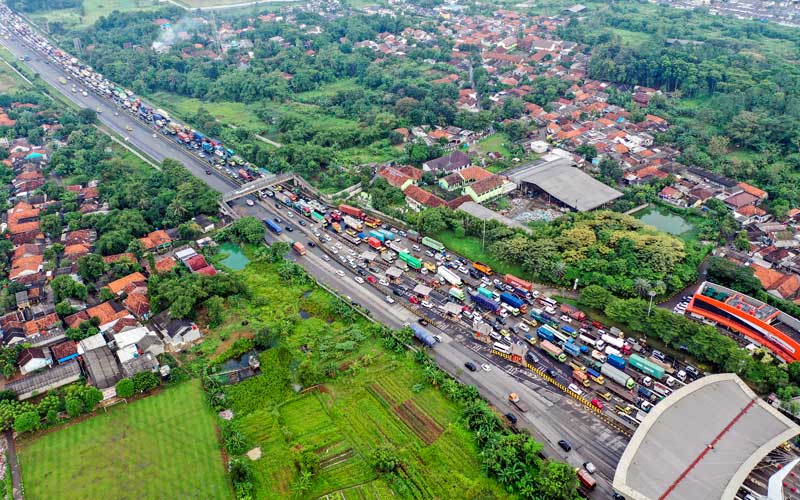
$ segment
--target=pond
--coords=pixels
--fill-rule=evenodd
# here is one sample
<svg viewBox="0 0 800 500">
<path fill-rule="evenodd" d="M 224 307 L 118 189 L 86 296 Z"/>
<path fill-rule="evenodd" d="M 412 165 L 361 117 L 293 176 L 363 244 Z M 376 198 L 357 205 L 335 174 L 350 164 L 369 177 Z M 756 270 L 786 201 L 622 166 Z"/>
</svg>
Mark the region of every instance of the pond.
<svg viewBox="0 0 800 500">
<path fill-rule="evenodd" d="M 220 262 L 229 269 L 236 271 L 243 269 L 249 262 L 249 260 L 244 254 L 239 246 L 229 242 L 222 244 L 219 248 L 220 252 L 228 255 Z"/>
<path fill-rule="evenodd" d="M 683 218 L 677 215 L 667 212 L 662 211 L 656 208 L 649 208 L 636 216 L 643 222 L 660 230 L 677 236 L 687 233 L 693 230 L 694 226 Z"/>
</svg>

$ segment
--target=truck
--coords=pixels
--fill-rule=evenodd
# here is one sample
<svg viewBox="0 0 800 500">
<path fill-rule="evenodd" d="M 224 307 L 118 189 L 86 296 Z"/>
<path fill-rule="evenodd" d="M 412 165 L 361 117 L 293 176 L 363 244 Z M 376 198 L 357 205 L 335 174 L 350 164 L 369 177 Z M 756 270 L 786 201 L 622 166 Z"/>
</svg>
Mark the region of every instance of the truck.
<svg viewBox="0 0 800 500">
<path fill-rule="evenodd" d="M 325 218 L 319 213 L 315 211 L 314 210 L 311 214 L 312 221 L 313 220 L 318 223 L 323 223 L 325 222 Z"/>
<path fill-rule="evenodd" d="M 640 396 L 652 402 L 656 402 L 660 399 L 659 395 L 658 395 L 649 389 L 640 385 L 637 392 Z"/>
<path fill-rule="evenodd" d="M 596 486 L 596 481 L 585 469 L 579 468 L 575 470 L 579 481 L 585 488 L 589 490 L 593 490 Z"/>
<path fill-rule="evenodd" d="M 264 223 L 270 231 L 276 234 L 280 234 L 282 233 L 282 229 L 278 224 L 273 221 L 269 219 L 264 219 Z"/>
<path fill-rule="evenodd" d="M 581 370 L 575 369 L 572 373 L 572 378 L 578 382 L 588 388 L 590 384 L 588 375 Z"/>
<path fill-rule="evenodd" d="M 479 307 L 492 313 L 496 313 L 499 309 L 499 306 L 496 302 L 476 293 L 475 295 L 470 295 L 471 300 Z"/>
<path fill-rule="evenodd" d="M 418 271 L 422 266 L 422 261 L 414 257 L 407 252 L 399 252 L 399 259 L 404 262 L 410 267 Z"/>
<path fill-rule="evenodd" d="M 569 341 L 563 343 L 563 351 L 571 356 L 576 357 L 581 354 L 581 350 L 579 346 L 573 342 Z"/>
<path fill-rule="evenodd" d="M 408 324 L 414 333 L 415 338 L 427 346 L 432 347 L 436 344 L 436 340 L 434 336 L 426 329 L 421 326 L 414 323 L 410 323 L 412 324 Z"/>
<path fill-rule="evenodd" d="M 564 363 L 567 359 L 567 355 L 559 348 L 547 340 L 542 340 L 539 344 L 539 348 L 547 354 L 558 361 Z"/>
<path fill-rule="evenodd" d="M 393 241 L 396 239 L 396 235 L 392 232 L 387 230 L 382 229 L 378 231 L 385 236 L 385 241 Z"/>
<path fill-rule="evenodd" d="M 516 276 L 510 274 L 506 274 L 503 279 L 504 283 L 512 286 L 519 289 L 529 292 L 533 292 L 533 284 L 529 282 L 516 277 Z"/>
<path fill-rule="evenodd" d="M 672 392 L 672 390 L 663 384 L 662 384 L 658 382 L 654 382 L 653 386 L 653 390 L 660 395 L 664 397 L 669 396 Z"/>
<path fill-rule="evenodd" d="M 373 237 L 369 237 L 367 240 L 368 245 L 373 248 L 377 250 L 381 248 L 382 246 L 382 242 L 377 239 Z"/>
<path fill-rule="evenodd" d="M 628 360 L 630 366 L 655 379 L 659 380 L 663 380 L 666 374 L 664 368 L 636 354 L 632 354 Z"/>
<path fill-rule="evenodd" d="M 371 217 L 365 214 L 363 218 L 365 223 L 368 227 L 374 228 L 378 228 L 381 224 L 382 220 L 372 217 Z"/>
<path fill-rule="evenodd" d="M 560 308 L 560 312 L 578 321 L 583 321 L 586 317 L 585 313 L 573 307 L 568 304 L 561 304 Z"/>
<path fill-rule="evenodd" d="M 421 243 L 425 246 L 430 248 L 438 252 L 442 252 L 445 250 L 445 246 L 440 242 L 431 238 L 426 236 L 427 237 L 423 237 Z"/>
<path fill-rule="evenodd" d="M 625 359 L 618 355 L 612 354 L 608 354 L 607 358 L 607 362 L 616 368 L 622 370 L 624 370 L 626 366 L 626 362 Z"/>
<path fill-rule="evenodd" d="M 577 332 L 575 329 L 568 325 L 563 325 L 560 327 L 562 331 L 566 333 L 572 337 L 577 337 Z"/>
<path fill-rule="evenodd" d="M 494 299 L 494 293 L 484 287 L 477 287 L 477 292 L 481 295 L 489 299 Z"/>
<path fill-rule="evenodd" d="M 458 287 L 462 285 L 462 281 L 460 277 L 444 266 L 439 266 L 436 272 L 442 278 L 451 285 Z"/>
<path fill-rule="evenodd" d="M 342 232 L 342 228 L 340 223 L 338 222 L 333 222 L 331 225 L 331 229 L 337 233 L 341 233 Z"/>
<path fill-rule="evenodd" d="M 373 230 L 369 231 L 368 236 L 377 239 L 382 242 L 386 241 L 385 240 L 385 237 L 381 232 Z M 350 218 L 349 216 L 345 218 Z"/>
<path fill-rule="evenodd" d="M 520 311 L 524 313 L 527 312 L 527 304 L 521 299 L 513 294 L 509 292 L 502 292 L 500 295 L 500 301 L 521 310 Z"/>
<path fill-rule="evenodd" d="M 554 341 L 556 332 L 548 325 L 542 325 L 537 328 L 537 336 L 545 340 L 552 342 Z"/>
<path fill-rule="evenodd" d="M 586 374 L 587 372 L 587 374 L 591 380 L 598 384 L 603 385 L 605 382 L 603 375 L 596 370 L 592 368 L 588 368 Z"/>
<path fill-rule="evenodd" d="M 420 239 L 420 235 L 417 231 L 413 230 L 408 230 L 406 234 L 408 239 L 412 241 L 418 242 Z"/>
<path fill-rule="evenodd" d="M 528 412 L 528 407 L 520 400 L 519 396 L 515 393 L 510 393 L 508 397 L 509 402 L 518 410 L 523 413 Z"/>
<path fill-rule="evenodd" d="M 437 266 L 431 262 L 427 261 L 423 261 L 423 267 L 429 271 L 429 272 L 434 273 L 437 271 Z"/>
<path fill-rule="evenodd" d="M 596 350 L 592 350 L 591 354 L 591 358 L 600 362 L 606 362 L 607 358 L 607 356 L 600 351 Z"/>
<path fill-rule="evenodd" d="M 385 262 L 392 263 L 394 262 L 397 256 L 396 252 L 390 251 L 385 251 L 381 253 L 381 259 L 385 261 Z"/>
<path fill-rule="evenodd" d="M 299 254 L 301 256 L 305 256 L 307 252 L 305 247 L 302 243 L 298 242 L 293 242 L 292 245 L 293 250 Z"/>
<path fill-rule="evenodd" d="M 360 220 L 348 215 L 343 216 L 343 221 L 346 226 L 351 228 L 358 232 L 362 230 L 363 225 Z"/>
<path fill-rule="evenodd" d="M 635 385 L 633 378 L 617 368 L 608 363 L 603 363 L 601 367 L 600 371 L 603 376 L 621 385 L 630 391 Z"/>
<path fill-rule="evenodd" d="M 489 266 L 478 261 L 474 261 L 476 262 L 473 262 L 473 268 L 478 271 L 488 276 L 494 275 L 493 274 L 493 270 Z"/>
<path fill-rule="evenodd" d="M 451 287 L 449 291 L 449 295 L 459 301 L 464 301 L 465 299 L 465 294 L 463 290 L 457 287 Z"/>
<path fill-rule="evenodd" d="M 365 213 L 361 209 L 344 204 L 340 204 L 338 208 L 339 211 L 344 214 L 361 219 L 365 218 Z"/>
<path fill-rule="evenodd" d="M 387 246 L 391 249 L 399 253 L 404 252 L 408 253 L 408 249 L 399 243 L 395 241 L 389 241 L 388 243 L 387 241 Z"/>
</svg>

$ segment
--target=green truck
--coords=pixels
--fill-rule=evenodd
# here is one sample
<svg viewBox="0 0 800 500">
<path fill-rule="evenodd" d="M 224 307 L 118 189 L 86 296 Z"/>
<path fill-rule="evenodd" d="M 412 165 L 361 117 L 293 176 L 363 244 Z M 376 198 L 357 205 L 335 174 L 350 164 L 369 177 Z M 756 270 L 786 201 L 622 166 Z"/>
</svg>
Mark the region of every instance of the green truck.
<svg viewBox="0 0 800 500">
<path fill-rule="evenodd" d="M 422 239 L 421 243 L 426 246 L 438 252 L 442 252 L 445 250 L 445 246 L 440 242 L 426 236 Z"/>
<path fill-rule="evenodd" d="M 628 362 L 630 366 L 651 377 L 658 380 L 663 380 L 665 377 L 665 369 L 658 365 L 636 354 L 632 354 L 629 358 Z"/>
<path fill-rule="evenodd" d="M 422 260 L 417 259 L 407 252 L 400 252 L 398 256 L 400 260 L 406 263 L 410 267 L 416 270 L 421 269 L 422 265 Z"/>
</svg>

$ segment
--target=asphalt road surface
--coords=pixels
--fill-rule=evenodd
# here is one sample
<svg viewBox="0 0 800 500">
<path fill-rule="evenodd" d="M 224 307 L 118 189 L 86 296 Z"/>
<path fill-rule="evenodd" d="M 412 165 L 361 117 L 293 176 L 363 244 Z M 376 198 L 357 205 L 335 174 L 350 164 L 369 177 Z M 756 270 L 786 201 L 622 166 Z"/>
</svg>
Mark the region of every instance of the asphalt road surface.
<svg viewBox="0 0 800 500">
<path fill-rule="evenodd" d="M 433 349 L 437 363 L 460 381 L 476 385 L 482 395 L 503 412 L 513 411 L 519 418 L 518 426 L 526 428 L 544 444 L 546 456 L 565 460 L 577 468 L 587 461 L 592 461 L 597 467 L 598 488 L 592 496 L 598 498 L 610 498 L 610 484 L 615 468 L 625 446 L 625 440 L 591 415 L 578 403 L 528 372 L 520 379 L 519 367 L 500 365 L 495 357 L 488 358 L 495 368 L 490 372 L 470 372 L 462 369 L 466 360 L 479 360 L 487 354 L 469 348 L 471 344 L 457 334 L 441 332 L 444 341 Z M 30 60 L 24 62 L 43 79 L 69 99 L 81 106 L 101 111 L 97 117 L 103 124 L 127 140 L 132 146 L 159 162 L 167 158 L 177 159 L 194 175 L 218 192 L 225 193 L 239 186 L 233 181 L 211 168 L 211 175 L 205 174 L 209 167 L 204 161 L 129 114 L 117 108 L 114 103 L 89 92 L 84 97 L 80 84 L 73 79 L 66 85 L 59 84 L 58 78 L 68 76 L 54 64 L 46 64 L 42 55 L 13 37 L 9 40 L 0 39 L 0 43 L 16 56 L 30 55 Z M 310 248 L 305 258 L 292 255 L 317 280 L 368 309 L 376 320 L 393 328 L 415 321 L 417 317 L 399 304 L 389 305 L 377 289 L 354 282 L 351 270 L 335 259 L 325 260 L 321 248 Z M 239 199 L 231 205 L 242 215 L 251 215 L 261 218 L 285 215 L 267 203 L 257 202 L 252 208 Z M 516 392 L 531 409 L 523 415 L 511 407 L 506 399 L 509 392 Z M 569 439 L 574 449 L 566 454 L 556 445 L 559 439 Z M 283 241 L 302 240 L 298 235 L 284 233 L 276 238 Z M 313 238 L 310 228 L 297 227 L 296 231 L 304 233 L 305 238 Z M 344 279 L 336 274 L 340 269 L 347 273 Z M 276 237 L 268 233 L 267 239 L 275 241 Z M 74 82 L 78 92 L 70 92 Z"/>
</svg>

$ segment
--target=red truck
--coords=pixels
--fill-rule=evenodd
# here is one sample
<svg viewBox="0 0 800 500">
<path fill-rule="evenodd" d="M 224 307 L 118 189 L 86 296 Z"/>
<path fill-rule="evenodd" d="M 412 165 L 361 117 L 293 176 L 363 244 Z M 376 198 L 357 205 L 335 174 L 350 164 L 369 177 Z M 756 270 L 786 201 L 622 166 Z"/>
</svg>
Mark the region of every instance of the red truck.
<svg viewBox="0 0 800 500">
<path fill-rule="evenodd" d="M 344 204 L 338 206 L 340 212 L 354 217 L 362 219 L 365 217 L 365 213 L 361 209 Z"/>
<path fill-rule="evenodd" d="M 579 310 L 578 310 L 567 304 L 562 304 L 560 307 L 560 312 L 578 321 L 583 321 L 586 317 L 585 313 Z"/>
<path fill-rule="evenodd" d="M 291 247 L 301 256 L 303 256 L 307 254 L 305 246 L 302 243 L 298 242 L 294 242 Z"/>
<path fill-rule="evenodd" d="M 504 277 L 504 283 L 512 286 L 516 288 L 530 292 L 533 291 L 533 284 L 529 282 L 516 277 L 510 274 L 506 274 Z"/>
<path fill-rule="evenodd" d="M 382 244 L 378 239 L 373 237 L 369 237 L 367 240 L 368 245 L 376 250 L 381 248 Z"/>
</svg>

